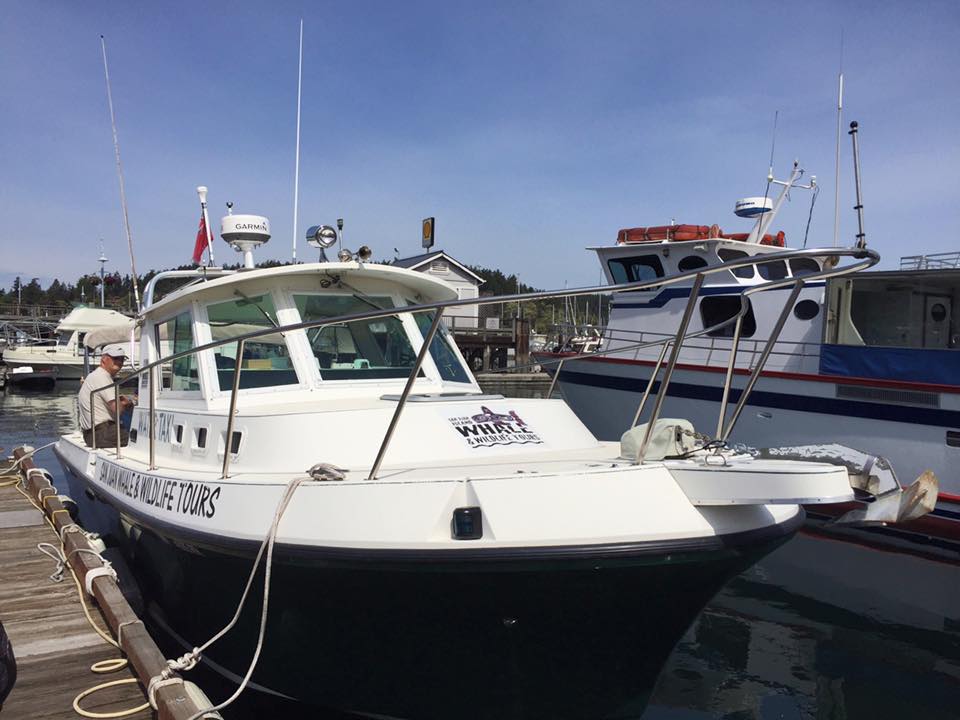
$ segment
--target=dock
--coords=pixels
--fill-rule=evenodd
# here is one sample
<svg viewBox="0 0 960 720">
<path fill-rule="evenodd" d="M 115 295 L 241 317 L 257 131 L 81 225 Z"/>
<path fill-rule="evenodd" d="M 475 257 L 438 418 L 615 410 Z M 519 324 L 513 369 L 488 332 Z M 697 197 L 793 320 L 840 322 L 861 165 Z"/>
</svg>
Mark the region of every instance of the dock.
<svg viewBox="0 0 960 720">
<path fill-rule="evenodd" d="M 101 690 L 80 701 L 85 710 L 96 713 L 111 713 L 142 707 L 138 712 L 122 716 L 134 720 L 184 720 L 207 705 L 198 705 L 184 682 L 168 683 L 156 690 L 157 712 L 146 705 L 146 683 L 165 666 L 165 660 L 142 624 L 133 614 L 113 578 L 102 574 L 91 581 L 94 597 L 84 594 L 91 618 L 108 635 L 116 639 L 118 623 L 124 625 L 123 655 L 95 632 L 84 615 L 76 582 L 67 568 L 60 583 L 50 579 L 57 562 L 37 549 L 38 542 L 61 547 L 58 531 L 73 522 L 52 490 L 46 477 L 36 470 L 21 448 L 14 455 L 23 459 L 16 470 L 12 459 L 0 460 L 0 619 L 13 647 L 17 668 L 16 683 L 3 705 L 3 718 L 72 719 L 80 717 L 73 708 L 74 699 L 85 690 L 104 683 L 125 679 L 129 682 Z M 91 554 L 74 552 L 68 557 L 81 582 L 89 569 L 102 566 L 98 558 Z M 92 673 L 92 664 L 125 656 L 130 663 L 120 671 L 105 673 Z M 64 532 L 67 551 L 89 545 L 82 532 Z"/>
</svg>

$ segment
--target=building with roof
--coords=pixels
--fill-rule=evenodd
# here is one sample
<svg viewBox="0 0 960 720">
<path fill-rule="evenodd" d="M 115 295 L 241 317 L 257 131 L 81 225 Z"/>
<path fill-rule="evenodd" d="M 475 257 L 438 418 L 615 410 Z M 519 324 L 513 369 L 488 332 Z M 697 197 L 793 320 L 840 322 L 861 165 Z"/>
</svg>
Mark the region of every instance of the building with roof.
<svg viewBox="0 0 960 720">
<path fill-rule="evenodd" d="M 426 273 L 450 283 L 456 290 L 460 299 L 479 298 L 479 287 L 485 280 L 460 262 L 443 251 L 434 251 L 429 253 L 393 260 L 393 265 Z M 465 328 L 478 328 L 478 305 L 448 308 L 444 312 L 443 316 L 447 326 L 454 329 Z"/>
</svg>

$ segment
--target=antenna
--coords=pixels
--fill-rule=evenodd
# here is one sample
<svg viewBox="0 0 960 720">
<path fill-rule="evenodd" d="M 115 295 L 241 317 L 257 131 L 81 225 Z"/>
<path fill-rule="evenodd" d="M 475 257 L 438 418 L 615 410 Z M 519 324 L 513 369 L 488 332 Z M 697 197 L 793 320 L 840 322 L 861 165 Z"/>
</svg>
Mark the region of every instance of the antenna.
<svg viewBox="0 0 960 720">
<path fill-rule="evenodd" d="M 296 138 L 295 173 L 294 196 L 293 227 L 292 256 L 292 261 L 296 264 L 296 250 L 298 218 L 298 187 L 299 175 L 300 141 L 301 99 L 302 73 L 303 22 L 301 17 L 300 24 L 299 47 L 298 80 L 297 107 Z"/>
<path fill-rule="evenodd" d="M 839 246 L 840 169 L 840 148 L 842 129 L 843 74 L 842 68 L 843 52 L 843 32 L 841 28 L 840 66 L 840 70 L 838 78 L 838 96 L 837 119 L 836 147 L 835 168 L 835 208 L 834 231 L 834 247 Z"/>
<path fill-rule="evenodd" d="M 857 247 L 862 249 L 866 247 L 865 233 L 863 227 L 863 206 L 861 193 L 859 148 L 858 143 L 858 123 L 854 121 L 850 123 L 850 129 L 849 133 L 852 139 L 853 147 L 856 199 L 857 204 L 853 207 L 857 212 L 858 222 Z"/>
<path fill-rule="evenodd" d="M 135 302 L 138 314 L 141 310 L 140 297 L 132 243 L 132 236 L 129 223 L 122 167 L 118 139 L 107 60 L 104 35 L 100 35 L 101 42 L 111 122 L 119 182 L 122 211 L 130 258 Z"/>
</svg>

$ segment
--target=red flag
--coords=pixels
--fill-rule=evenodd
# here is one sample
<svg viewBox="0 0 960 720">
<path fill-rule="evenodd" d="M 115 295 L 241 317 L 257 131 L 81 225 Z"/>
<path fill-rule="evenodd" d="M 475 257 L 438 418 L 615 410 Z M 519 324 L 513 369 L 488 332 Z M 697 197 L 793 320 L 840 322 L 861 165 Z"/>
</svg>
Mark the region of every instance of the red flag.
<svg viewBox="0 0 960 720">
<path fill-rule="evenodd" d="M 208 235 L 204 215 L 202 212 L 201 215 L 198 232 L 196 237 L 195 246 L 192 259 L 194 263 L 199 264 L 201 261 L 204 250 L 208 248 Z"/>
</svg>

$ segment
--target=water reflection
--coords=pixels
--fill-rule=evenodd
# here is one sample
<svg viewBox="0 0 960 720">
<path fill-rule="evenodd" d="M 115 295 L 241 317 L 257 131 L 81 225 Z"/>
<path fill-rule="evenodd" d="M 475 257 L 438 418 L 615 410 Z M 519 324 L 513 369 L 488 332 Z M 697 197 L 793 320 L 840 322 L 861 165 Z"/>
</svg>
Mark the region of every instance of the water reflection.
<svg viewBox="0 0 960 720">
<path fill-rule="evenodd" d="M 911 717 L 937 720 L 960 717 L 960 564 L 926 562 L 873 551 L 861 551 L 810 535 L 801 535 L 724 588 L 702 613 L 665 664 L 648 708 L 620 708 L 611 718 L 641 717 L 645 720 L 891 720 Z M 62 386 L 50 393 L 14 389 L 0 394 L 0 445 L 6 454 L 18 445 L 42 446 L 75 425 L 76 387 Z M 248 697 L 228 717 L 266 717 L 279 709 L 264 711 L 255 695 Z M 63 487 L 62 472 L 51 450 L 38 452 L 37 463 L 48 468 Z M 300 717 L 298 707 L 283 709 L 283 717 Z M 216 688 L 210 695 L 222 699 L 228 690 Z M 205 687 L 212 687 L 213 678 L 199 681 Z"/>
</svg>

